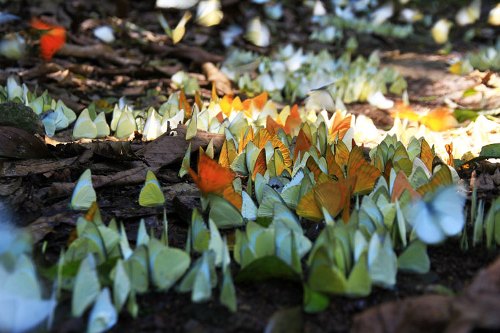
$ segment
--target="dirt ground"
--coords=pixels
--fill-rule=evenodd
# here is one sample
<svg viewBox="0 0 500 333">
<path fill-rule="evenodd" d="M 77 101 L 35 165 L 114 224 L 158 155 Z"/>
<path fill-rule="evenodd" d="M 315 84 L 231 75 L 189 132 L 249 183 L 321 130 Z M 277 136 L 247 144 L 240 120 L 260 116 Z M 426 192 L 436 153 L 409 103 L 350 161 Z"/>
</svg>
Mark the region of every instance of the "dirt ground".
<svg viewBox="0 0 500 333">
<path fill-rule="evenodd" d="M 138 107 L 149 106 L 158 107 L 163 100 L 159 96 L 172 93 L 170 76 L 182 68 L 198 78 L 205 98 L 210 95 L 210 84 L 201 66 L 206 62 L 221 63 L 224 54 L 218 35 L 220 31 L 201 27 L 188 31 L 185 41 L 177 46 L 152 42 L 141 42 L 145 35 L 125 29 L 125 22 L 132 22 L 158 36 L 162 34 L 157 22 L 153 1 L 130 2 L 117 0 L 113 2 L 83 1 L 35 1 L 27 7 L 23 1 L 6 4 L 6 10 L 27 20 L 34 15 L 48 14 L 69 29 L 69 43 L 88 46 L 91 40 L 91 28 L 100 23 L 109 23 L 123 28 L 115 48 L 105 57 L 96 56 L 89 52 L 79 56 L 66 51 L 49 62 L 43 62 L 33 50 L 24 60 L 12 61 L 0 58 L 0 83 L 5 84 L 8 75 L 16 75 L 31 88 L 41 92 L 47 89 L 52 97 L 59 98 L 77 112 L 93 101 L 106 99 L 114 101 L 123 96 L 135 101 Z M 412 296 L 435 294 L 448 296 L 463 293 L 479 270 L 494 262 L 500 253 L 498 249 L 490 252 L 483 247 L 472 248 L 465 252 L 460 251 L 458 240 L 451 240 L 442 245 L 430 248 L 431 271 L 423 275 L 398 273 L 396 286 L 391 290 L 376 288 L 369 297 L 359 298 L 332 297 L 330 307 L 318 314 L 305 314 L 300 311 L 303 297 L 301 284 L 289 281 L 268 281 L 260 283 L 237 285 L 238 313 L 230 313 L 216 300 L 200 304 L 191 303 L 189 294 L 169 293 L 151 293 L 138 297 L 140 312 L 136 320 L 123 312 L 112 332 L 263 332 L 272 316 L 285 312 L 285 318 L 295 318 L 297 331 L 312 332 L 347 332 L 351 330 L 355 316 L 372 307 L 392 301 L 400 301 Z M 2 197 L 13 209 L 15 222 L 22 226 L 31 225 L 41 237 L 36 246 L 37 259 L 43 266 L 55 263 L 74 226 L 78 214 L 67 210 L 70 192 L 54 187 L 54 183 L 72 183 L 88 165 L 93 165 L 93 173 L 100 175 L 134 169 L 138 161 L 114 161 L 100 155 L 86 156 L 76 148 L 69 146 L 65 148 L 52 148 L 60 163 L 75 157 L 76 162 L 66 168 L 14 177 L 5 173 L 0 179 Z M 447 69 L 450 59 L 458 54 L 437 55 L 431 46 L 376 39 L 368 36 L 365 43 L 381 49 L 383 66 L 395 66 L 407 79 L 410 100 L 416 110 L 439 106 L 449 99 L 472 109 L 481 102 L 473 98 L 463 99 L 463 91 L 476 86 L 482 77 L 476 75 L 460 76 L 450 74 Z M 198 190 L 189 180 L 176 177 L 181 162 L 178 158 L 157 173 L 167 199 L 170 245 L 184 248 L 190 210 L 199 205 Z M 124 186 L 104 186 L 98 189 L 99 204 L 105 220 L 115 217 L 125 224 L 130 240 L 135 239 L 139 218 L 145 218 L 148 229 L 161 233 L 161 212 L 155 209 L 140 207 L 136 201 L 140 190 L 140 181 Z M 298 7 L 288 7 L 278 30 L 277 40 L 303 44 L 309 31 L 307 24 L 300 19 L 303 9 Z M 66 298 L 58 308 L 53 332 L 80 332 L 86 323 L 84 318 L 71 318 L 68 311 L 70 299 Z M 367 104 L 356 103 L 347 107 L 351 113 L 369 116 L 378 128 L 389 129 L 394 121 L 390 114 Z M 245 21 L 250 15 L 245 8 L 248 1 L 222 1 L 227 17 L 220 29 L 232 23 Z M 480 107 L 491 109 L 500 107 L 500 95 L 489 97 Z M 489 202 L 499 194 L 498 188 L 478 193 Z M 240 41 L 235 45 L 260 52 L 267 52 Z M 2 168 L 19 165 L 19 161 L 0 161 Z M 309 49 L 328 48 L 335 52 L 335 47 L 312 44 Z M 144 147 L 144 143 L 134 142 L 131 150 L 137 151 Z M 307 235 L 317 235 L 316 226 L 308 226 Z M 47 245 L 45 254 L 39 253 L 45 240 Z M 165 12 L 168 18 L 177 17 L 178 13 Z M 239 267 L 233 266 L 233 274 L 237 274 Z M 464 174 L 467 184 L 471 174 Z M 293 332 L 289 326 L 283 332 Z M 58 134 L 64 138 L 69 132 Z M 489 167 L 495 170 L 499 164 Z"/>
</svg>

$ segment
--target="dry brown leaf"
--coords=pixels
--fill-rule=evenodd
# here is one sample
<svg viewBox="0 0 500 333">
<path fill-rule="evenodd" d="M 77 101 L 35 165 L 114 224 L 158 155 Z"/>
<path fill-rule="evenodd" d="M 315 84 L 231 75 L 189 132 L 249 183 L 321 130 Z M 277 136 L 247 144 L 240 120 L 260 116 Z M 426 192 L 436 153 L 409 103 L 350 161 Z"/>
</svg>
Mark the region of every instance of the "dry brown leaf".
<svg viewBox="0 0 500 333">
<path fill-rule="evenodd" d="M 21 159 L 42 158 L 50 156 L 50 154 L 44 143 L 36 136 L 24 130 L 15 127 L 5 126 L 0 126 L 0 157 Z"/>
<path fill-rule="evenodd" d="M 222 72 L 211 62 L 207 62 L 202 65 L 202 69 L 206 76 L 208 81 L 210 81 L 215 84 L 217 90 L 220 95 L 232 95 L 231 83 L 228 77 Z"/>
</svg>

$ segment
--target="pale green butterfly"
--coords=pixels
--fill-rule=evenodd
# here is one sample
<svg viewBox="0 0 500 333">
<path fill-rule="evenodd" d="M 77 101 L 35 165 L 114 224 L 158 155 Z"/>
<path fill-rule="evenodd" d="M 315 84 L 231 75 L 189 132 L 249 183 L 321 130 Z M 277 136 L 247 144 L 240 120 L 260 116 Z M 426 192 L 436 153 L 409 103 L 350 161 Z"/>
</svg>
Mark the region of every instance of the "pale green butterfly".
<svg viewBox="0 0 500 333">
<path fill-rule="evenodd" d="M 100 291 L 100 285 L 97 273 L 95 260 L 92 254 L 90 254 L 81 262 L 73 287 L 72 310 L 73 316 L 77 317 L 81 316 L 84 312 L 95 300 L 98 296 Z"/>
<path fill-rule="evenodd" d="M 90 169 L 86 169 L 82 174 L 78 180 L 73 192 L 70 205 L 73 209 L 78 210 L 85 210 L 89 209 L 93 202 L 96 202 L 96 193 L 92 185 L 91 173 Z"/>
<path fill-rule="evenodd" d="M 131 290 L 131 282 L 128 276 L 125 268 L 124 263 L 120 258 L 116 264 L 111 276 L 113 281 L 113 299 L 116 311 L 120 311 L 121 310 L 127 299 Z"/>
<path fill-rule="evenodd" d="M 95 136 L 99 138 L 104 137 L 110 135 L 110 128 L 106 121 L 105 114 L 106 113 L 102 112 L 97 115 L 93 122 L 95 125 L 97 132 Z"/>
<path fill-rule="evenodd" d="M 75 139 L 86 138 L 92 139 L 97 137 L 97 129 L 96 125 L 92 120 L 89 114 L 88 109 L 84 109 L 80 114 L 75 124 L 73 131 L 73 136 Z"/>
<path fill-rule="evenodd" d="M 374 284 L 384 287 L 392 286 L 396 283 L 397 263 L 397 258 L 392 247 L 392 244 L 389 235 L 381 236 L 376 233 L 374 233 L 368 245 L 368 264 L 370 276 Z"/>
<path fill-rule="evenodd" d="M 124 138 L 128 138 L 131 134 L 133 134 L 136 129 L 136 125 L 134 117 L 132 112 L 125 109 L 121 114 L 117 123 L 116 128 L 115 136 L 120 139 Z"/>
<path fill-rule="evenodd" d="M 39 283 L 36 277 L 35 268 L 30 258 L 23 254 L 17 257 L 16 265 L 8 270 L 0 263 L 0 332 L 24 332 L 34 328 L 51 315 L 56 305 L 55 299 L 43 300 Z"/>
<path fill-rule="evenodd" d="M 106 288 L 101 291 L 91 311 L 88 322 L 87 333 L 100 333 L 105 331 L 109 329 L 115 325 L 117 321 L 118 315 L 116 310 L 111 301 L 110 292 L 108 288 Z"/>
<path fill-rule="evenodd" d="M 191 261 L 189 256 L 186 252 L 179 249 L 168 247 L 153 237 L 148 244 L 149 266 L 150 264 L 151 277 L 154 284 L 161 290 L 166 290 L 175 284 L 180 277 L 182 277 L 189 267 Z"/>
<path fill-rule="evenodd" d="M 148 207 L 160 206 L 164 204 L 165 198 L 158 181 L 153 172 L 149 170 L 147 173 L 146 178 L 145 184 L 141 190 L 139 198 L 139 203 L 141 206 Z"/>
</svg>

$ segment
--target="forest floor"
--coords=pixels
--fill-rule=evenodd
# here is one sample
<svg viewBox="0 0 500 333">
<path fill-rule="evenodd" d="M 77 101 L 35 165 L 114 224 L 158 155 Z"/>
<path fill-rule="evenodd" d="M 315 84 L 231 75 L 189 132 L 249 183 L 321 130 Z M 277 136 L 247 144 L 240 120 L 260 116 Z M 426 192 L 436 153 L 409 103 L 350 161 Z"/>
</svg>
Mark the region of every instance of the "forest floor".
<svg viewBox="0 0 500 333">
<path fill-rule="evenodd" d="M 485 304 L 478 300 L 464 302 L 475 286 L 485 279 L 500 275 L 499 250 L 489 251 L 479 245 L 462 253 L 457 239 L 429 248 L 431 271 L 423 275 L 398 273 L 396 286 L 391 289 L 375 288 L 370 296 L 361 298 L 332 297 L 330 306 L 319 314 L 306 314 L 301 311 L 303 294 L 302 285 L 291 281 L 271 281 L 249 284 L 236 284 L 238 311 L 232 314 L 216 301 L 198 304 L 192 303 L 189 294 L 170 293 L 150 293 L 138 297 L 140 312 L 137 319 L 121 313 L 115 332 L 263 332 L 271 318 L 283 316 L 292 322 L 293 326 L 285 326 L 282 331 L 291 332 L 291 327 L 308 332 L 361 332 L 368 326 L 371 331 L 400 332 L 414 324 L 418 332 L 440 332 L 453 321 L 453 313 L 459 313 L 460 304 Z M 113 48 L 107 56 L 93 54 L 91 28 L 103 22 L 123 27 L 127 20 L 153 33 L 152 39 L 161 34 L 152 1 L 132 3 L 125 19 L 117 19 L 114 2 L 70 1 L 61 6 L 49 1 L 34 1 L 38 3 L 22 9 L 22 2 L 8 3 L 6 10 L 26 18 L 51 12 L 58 22 L 70 28 L 68 42 L 89 47 L 85 53 L 78 55 L 63 51 L 50 62 L 42 61 L 34 51 L 21 61 L 0 60 L 0 83 L 4 85 L 9 75 L 16 75 L 31 88 L 40 92 L 47 90 L 53 98 L 61 99 L 77 112 L 93 101 L 104 100 L 114 101 L 123 96 L 135 102 L 137 107 L 153 106 L 157 108 L 162 101 L 158 96 L 173 92 L 170 76 L 181 69 L 199 79 L 203 97 L 209 97 L 211 84 L 201 66 L 208 62 L 218 64 L 223 60 L 224 51 L 218 40 L 219 30 L 199 27 L 187 33 L 186 39 L 177 46 L 140 41 L 149 34 L 135 35 L 124 29 Z M 51 152 L 56 157 L 39 162 L 14 160 L 0 160 L 2 172 L 0 197 L 10 205 L 15 224 L 29 227 L 37 238 L 36 252 L 40 263 L 53 264 L 75 226 L 78 213 L 67 210 L 71 192 L 66 185 L 74 183 L 83 170 L 92 165 L 92 172 L 103 177 L 102 186 L 97 186 L 100 207 L 105 221 L 115 217 L 126 225 L 130 240 L 134 239 L 140 218 L 144 218 L 149 229 L 161 234 L 162 212 L 156 209 L 140 207 L 137 200 L 143 179 L 123 183 L 105 180 L 109 175 L 135 168 L 141 161 L 117 161 L 95 152 L 91 154 L 75 146 L 54 147 Z M 381 49 L 382 66 L 394 66 L 407 79 L 410 101 L 416 110 L 441 106 L 448 100 L 473 108 L 491 109 L 500 107 L 500 95 L 493 95 L 482 101 L 475 97 L 463 98 L 463 92 L 479 84 L 484 76 L 479 73 L 463 76 L 449 74 L 448 67 L 450 59 L 466 50 L 467 46 L 459 47 L 450 55 L 437 55 L 435 47 L 391 40 L 381 40 L 367 35 L 360 40 L 366 50 Z M 190 210 L 199 205 L 199 191 L 189 179 L 180 179 L 177 175 L 183 154 L 178 153 L 157 174 L 167 199 L 170 244 L 181 248 L 185 246 Z M 284 42 L 306 41 L 304 23 L 299 21 L 300 9 L 286 11 L 279 39 Z M 378 128 L 389 129 L 394 121 L 389 113 L 363 102 L 347 106 L 350 113 L 370 117 Z M 78 332 L 85 324 L 83 318 L 72 318 L 61 305 L 55 319 L 54 332 Z M 243 5 L 229 1 L 225 8 L 228 21 L 243 21 L 247 19 Z M 471 314 L 475 321 L 472 327 L 490 328 L 499 323 L 490 317 Z M 478 190 L 478 198 L 486 200 L 488 206 L 500 193 L 497 187 Z M 446 303 L 447 314 L 439 313 L 432 305 Z M 135 141 L 131 146 L 134 152 L 140 151 L 147 144 Z M 305 226 L 306 234 L 317 235 L 316 225 Z M 55 140 L 64 141 L 72 132 L 59 133 Z M 500 282 L 489 291 L 500 297 Z M 497 163 L 487 166 L 490 174 L 499 168 Z M 462 174 L 465 184 L 469 184 L 471 174 Z M 239 40 L 236 46 L 256 49 Z M 313 44 L 304 48 L 320 49 L 321 45 Z M 77 13 L 94 13 L 87 17 Z M 478 273 L 490 265 L 489 271 Z M 49 244 L 41 254 L 43 244 Z M 233 84 L 233 93 L 239 93 Z M 415 298 L 424 295 L 427 299 Z"/>
</svg>

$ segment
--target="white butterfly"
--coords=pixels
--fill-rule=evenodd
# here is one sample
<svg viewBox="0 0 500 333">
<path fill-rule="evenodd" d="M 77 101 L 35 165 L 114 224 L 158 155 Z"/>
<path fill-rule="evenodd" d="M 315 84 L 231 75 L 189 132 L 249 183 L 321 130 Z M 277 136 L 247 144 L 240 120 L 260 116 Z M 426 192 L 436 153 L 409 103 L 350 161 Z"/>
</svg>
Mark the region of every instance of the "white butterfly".
<svg viewBox="0 0 500 333">
<path fill-rule="evenodd" d="M 410 208 L 409 221 L 412 224 L 418 238 L 425 243 L 430 244 L 435 244 L 441 242 L 448 236 L 454 236 L 461 232 L 465 223 L 464 207 L 465 199 L 464 195 L 460 192 L 456 186 L 450 186 L 438 190 L 428 202 L 421 200 L 413 203 Z"/>
</svg>

